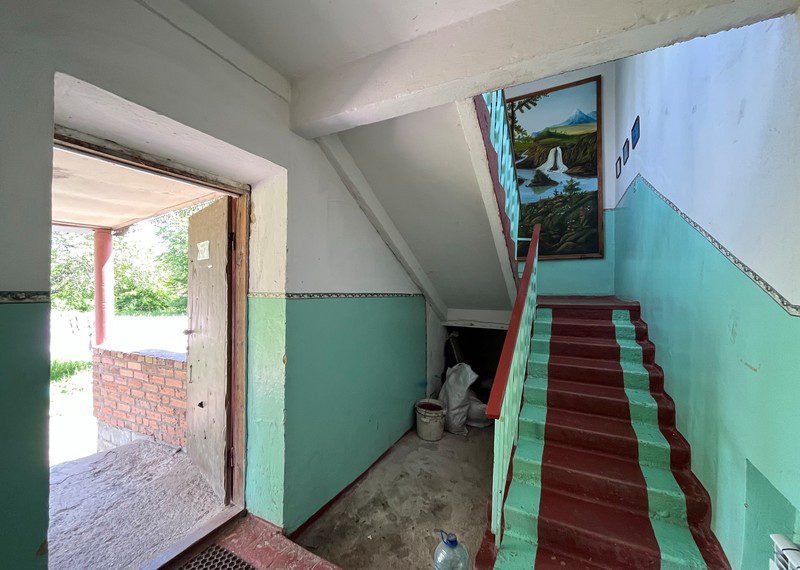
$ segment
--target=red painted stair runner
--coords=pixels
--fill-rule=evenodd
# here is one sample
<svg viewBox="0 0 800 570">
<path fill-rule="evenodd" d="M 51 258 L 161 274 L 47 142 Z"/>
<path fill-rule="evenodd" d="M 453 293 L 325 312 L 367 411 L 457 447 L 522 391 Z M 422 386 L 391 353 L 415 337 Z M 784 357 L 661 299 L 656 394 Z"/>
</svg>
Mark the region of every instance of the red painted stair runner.
<svg viewBox="0 0 800 570">
<path fill-rule="evenodd" d="M 523 567 L 535 560 L 535 568 L 703 568 L 731 568 L 710 527 L 711 513 L 709 496 L 690 469 L 690 446 L 675 428 L 674 402 L 663 391 L 663 371 L 655 363 L 655 348 L 647 337 L 647 325 L 641 320 L 638 303 L 622 302 L 612 298 L 571 300 L 567 298 L 540 302 L 540 312 L 549 315 L 549 339 L 537 338 L 535 326 L 531 358 L 536 358 L 537 341 L 547 358 L 546 378 L 537 379 L 529 367 L 510 492 L 506 500 L 506 527 L 496 568 Z M 519 497 L 539 497 L 531 506 L 531 523 L 525 523 Z M 523 552 L 526 538 L 536 558 L 529 560 L 513 551 Z M 534 524 L 534 539 L 525 536 L 526 525 Z M 643 418 L 654 418 L 649 425 Z M 620 341 L 619 334 L 630 336 Z"/>
</svg>

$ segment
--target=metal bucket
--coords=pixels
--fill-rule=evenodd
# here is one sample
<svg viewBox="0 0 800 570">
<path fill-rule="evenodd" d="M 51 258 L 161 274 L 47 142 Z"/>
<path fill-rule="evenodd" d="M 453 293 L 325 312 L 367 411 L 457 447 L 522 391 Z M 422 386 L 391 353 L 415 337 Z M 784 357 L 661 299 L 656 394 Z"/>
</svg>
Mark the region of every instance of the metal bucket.
<svg viewBox="0 0 800 570">
<path fill-rule="evenodd" d="M 439 400 L 429 398 L 418 401 L 415 406 L 416 412 L 416 428 L 418 436 L 425 441 L 437 441 L 442 438 L 444 430 L 444 420 L 446 412 L 444 404 Z"/>
</svg>

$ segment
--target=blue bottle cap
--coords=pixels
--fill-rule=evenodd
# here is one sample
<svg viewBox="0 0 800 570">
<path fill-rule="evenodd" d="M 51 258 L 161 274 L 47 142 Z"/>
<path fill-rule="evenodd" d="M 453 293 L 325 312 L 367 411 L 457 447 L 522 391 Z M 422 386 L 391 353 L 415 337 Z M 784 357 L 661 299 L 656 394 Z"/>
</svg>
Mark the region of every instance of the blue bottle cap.
<svg viewBox="0 0 800 570">
<path fill-rule="evenodd" d="M 458 541 L 456 535 L 452 533 L 447 533 L 440 529 L 441 540 L 448 546 L 454 548 L 458 545 Z"/>
</svg>

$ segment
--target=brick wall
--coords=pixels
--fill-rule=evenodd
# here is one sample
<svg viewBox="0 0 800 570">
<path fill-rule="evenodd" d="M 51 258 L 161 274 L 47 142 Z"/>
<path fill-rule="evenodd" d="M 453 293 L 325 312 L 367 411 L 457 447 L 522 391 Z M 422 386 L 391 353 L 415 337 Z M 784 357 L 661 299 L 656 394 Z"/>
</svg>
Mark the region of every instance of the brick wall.
<svg viewBox="0 0 800 570">
<path fill-rule="evenodd" d="M 93 392 L 94 414 L 97 419 L 110 425 L 144 435 L 169 444 L 186 446 L 186 362 L 159 357 L 95 348 L 93 352 Z"/>
</svg>

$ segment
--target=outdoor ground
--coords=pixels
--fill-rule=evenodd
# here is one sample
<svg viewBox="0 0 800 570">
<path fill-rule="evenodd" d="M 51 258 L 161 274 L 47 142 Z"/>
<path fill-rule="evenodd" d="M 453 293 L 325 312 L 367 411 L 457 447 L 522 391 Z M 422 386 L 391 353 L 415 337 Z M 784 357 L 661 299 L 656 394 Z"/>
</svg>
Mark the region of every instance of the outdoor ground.
<svg viewBox="0 0 800 570">
<path fill-rule="evenodd" d="M 140 568 L 176 541 L 220 511 L 223 506 L 185 452 L 155 442 L 139 441 L 51 468 L 50 483 L 50 525 L 48 533 L 49 569 L 106 568 Z"/>
<path fill-rule="evenodd" d="M 93 312 L 60 311 L 54 310 L 51 314 L 51 361 L 82 363 L 88 368 L 50 382 L 50 398 L 49 457 L 51 466 L 94 454 L 97 450 L 97 423 L 93 415 L 92 397 L 91 344 L 93 329 Z M 186 338 L 182 331 L 188 326 L 186 316 L 115 316 L 114 326 L 107 345 L 113 349 L 130 351 L 145 350 L 173 353 L 186 353 Z"/>
<path fill-rule="evenodd" d="M 487 503 L 491 493 L 492 447 L 493 439 L 492 428 L 471 428 L 467 437 L 446 434 L 439 442 L 431 443 L 420 440 L 414 432 L 407 434 L 371 471 L 296 539 L 301 546 L 329 561 L 348 569 L 403 569 L 432 567 L 433 553 L 440 540 L 437 528 L 456 533 L 474 558 L 486 529 Z"/>
</svg>

